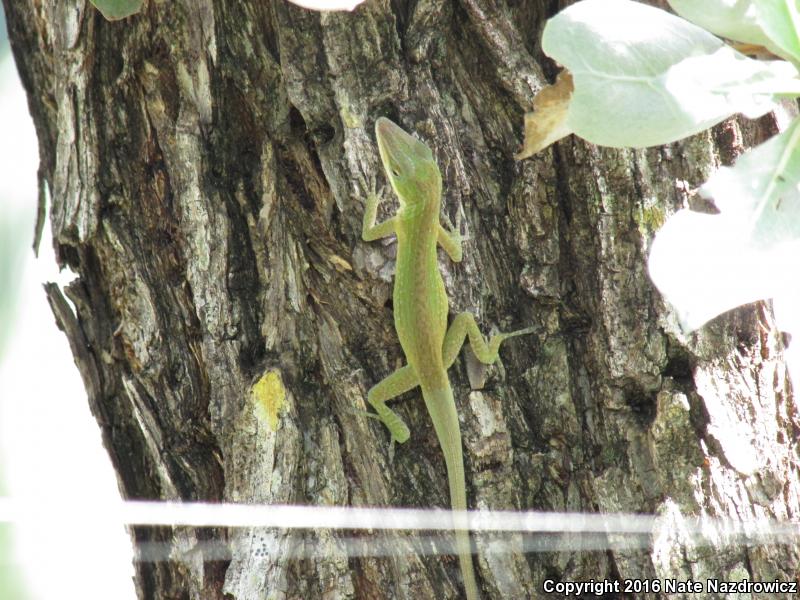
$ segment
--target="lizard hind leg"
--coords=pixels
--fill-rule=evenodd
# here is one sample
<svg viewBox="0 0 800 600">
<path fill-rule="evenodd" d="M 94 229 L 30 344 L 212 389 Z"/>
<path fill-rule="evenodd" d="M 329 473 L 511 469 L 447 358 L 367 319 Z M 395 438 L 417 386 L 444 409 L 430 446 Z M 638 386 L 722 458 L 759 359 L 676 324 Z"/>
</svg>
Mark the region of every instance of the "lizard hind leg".
<svg viewBox="0 0 800 600">
<path fill-rule="evenodd" d="M 377 418 L 382 421 L 389 431 L 393 442 L 403 443 L 409 439 L 411 431 L 399 415 L 386 406 L 385 402 L 410 390 L 419 385 L 419 378 L 410 365 L 405 365 L 395 371 L 370 389 L 368 393 L 368 401 L 377 413 Z"/>
<path fill-rule="evenodd" d="M 534 332 L 538 328 L 532 327 L 506 333 L 499 333 L 491 337 L 487 342 L 482 335 L 473 315 L 467 311 L 457 315 L 448 329 L 444 340 L 442 353 L 445 369 L 449 368 L 455 360 L 466 338 L 468 337 L 472 351 L 481 363 L 491 364 L 498 360 L 499 347 L 503 341 L 509 338 Z"/>
</svg>

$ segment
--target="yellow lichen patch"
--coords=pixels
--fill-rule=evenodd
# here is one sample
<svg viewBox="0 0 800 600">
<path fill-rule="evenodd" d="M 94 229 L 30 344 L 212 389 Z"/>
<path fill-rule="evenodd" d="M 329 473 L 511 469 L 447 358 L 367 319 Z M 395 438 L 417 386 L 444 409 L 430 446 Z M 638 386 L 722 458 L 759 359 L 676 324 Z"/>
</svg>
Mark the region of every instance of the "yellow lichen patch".
<svg viewBox="0 0 800 600">
<path fill-rule="evenodd" d="M 263 374 L 261 378 L 253 385 L 251 392 L 254 403 L 254 411 L 257 418 L 262 422 L 266 422 L 271 431 L 276 431 L 280 412 L 284 405 L 286 398 L 286 390 L 279 373 L 277 370 L 272 370 Z"/>
</svg>

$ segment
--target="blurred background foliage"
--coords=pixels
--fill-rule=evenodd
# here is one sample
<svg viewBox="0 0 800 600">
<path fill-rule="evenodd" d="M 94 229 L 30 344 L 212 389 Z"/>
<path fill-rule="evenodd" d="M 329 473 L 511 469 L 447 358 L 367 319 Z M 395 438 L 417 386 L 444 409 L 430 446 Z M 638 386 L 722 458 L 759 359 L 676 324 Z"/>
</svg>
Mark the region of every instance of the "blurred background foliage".
<svg viewBox="0 0 800 600">
<path fill-rule="evenodd" d="M 5 354 L 13 325 L 19 286 L 16 284 L 19 280 L 23 264 L 27 235 L 22 225 L 24 221 L 10 209 L 9 198 L 0 198 L 0 363 Z M 13 546 L 13 531 L 11 525 L 0 522 L 0 598 L 12 600 L 25 600 L 30 596 L 25 592 L 19 567 L 14 557 Z M 4 12 L 0 4 L 0 64 L 12 60 L 9 47 Z M 3 474 L 5 457 L 0 456 L 0 497 L 6 496 L 7 492 Z"/>
</svg>

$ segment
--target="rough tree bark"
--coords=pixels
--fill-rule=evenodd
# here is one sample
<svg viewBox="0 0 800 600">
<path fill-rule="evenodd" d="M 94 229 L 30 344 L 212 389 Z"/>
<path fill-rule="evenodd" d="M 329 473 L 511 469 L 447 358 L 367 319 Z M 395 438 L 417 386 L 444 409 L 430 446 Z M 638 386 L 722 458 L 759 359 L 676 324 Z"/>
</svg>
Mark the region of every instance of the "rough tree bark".
<svg viewBox="0 0 800 600">
<path fill-rule="evenodd" d="M 770 133 L 770 118 L 751 124 L 730 122 L 679 144 L 639 151 L 608 150 L 570 138 L 531 160 L 515 163 L 524 113 L 537 89 L 556 72 L 537 46 L 541 28 L 561 3 L 425 0 L 414 2 L 369 0 L 352 14 L 317 14 L 279 0 L 148 0 L 141 15 L 109 24 L 84 0 L 4 0 L 13 48 L 39 135 L 42 182 L 52 197 L 51 224 L 59 261 L 80 275 L 63 293 L 53 285 L 47 289 L 56 318 L 68 337 L 125 497 L 322 505 L 447 507 L 443 459 L 418 392 L 395 405 L 412 427 L 413 442 L 398 448 L 390 464 L 386 429 L 351 410 L 364 407 L 365 391 L 401 361 L 389 305 L 394 246 L 361 242 L 358 178 L 382 177 L 372 134 L 374 119 L 385 114 L 433 145 L 445 180 L 444 211 L 454 220 L 459 213 L 469 238 L 463 264 L 441 263 L 454 311 L 472 310 L 486 331 L 537 324 L 542 333 L 510 341 L 503 350 L 504 368 L 490 367 L 483 389 L 471 389 L 463 357 L 451 371 L 462 421 L 470 505 L 478 509 L 662 513 L 667 524 L 651 548 L 571 549 L 571 537 L 554 537 L 558 551 L 524 554 L 520 537 L 504 536 L 503 553 L 492 553 L 497 538 L 478 537 L 478 573 L 485 598 L 541 597 L 544 578 L 567 580 L 655 578 L 795 579 L 799 563 L 796 547 L 728 544 L 724 534 L 709 546 L 681 536 L 681 515 L 798 518 L 797 413 L 781 360 L 781 339 L 764 304 L 742 308 L 686 338 L 646 277 L 645 260 L 651 235 L 713 168 Z M 136 527 L 136 543 L 167 542 L 173 561 L 137 563 L 136 584 L 140 598 L 458 598 L 462 588 L 455 558 L 414 554 L 410 535 L 391 534 L 393 556 L 348 557 L 344 533 Z M 229 556 L 203 555 L 204 540 L 228 542 Z"/>
</svg>

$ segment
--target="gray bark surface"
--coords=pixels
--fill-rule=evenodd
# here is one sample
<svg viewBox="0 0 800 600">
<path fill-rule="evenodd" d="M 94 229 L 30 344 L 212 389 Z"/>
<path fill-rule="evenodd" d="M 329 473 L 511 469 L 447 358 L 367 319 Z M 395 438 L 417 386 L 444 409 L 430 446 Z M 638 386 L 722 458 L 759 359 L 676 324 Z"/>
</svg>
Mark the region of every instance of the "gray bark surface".
<svg viewBox="0 0 800 600">
<path fill-rule="evenodd" d="M 570 137 L 529 161 L 514 162 L 531 97 L 556 71 L 537 46 L 542 26 L 561 3 L 423 0 L 413 3 L 368 0 L 353 13 L 318 14 L 279 0 L 147 0 L 142 14 L 110 24 L 84 0 L 3 0 L 13 47 L 38 133 L 41 157 L 40 180 L 52 196 L 51 225 L 59 261 L 80 275 L 65 291 L 46 286 L 54 313 L 69 340 L 125 498 L 317 505 L 447 507 L 444 461 L 418 391 L 393 404 L 412 428 L 412 440 L 390 455 L 384 426 L 352 411 L 365 408 L 366 390 L 403 362 L 390 307 L 394 245 L 361 242 L 361 179 L 383 181 L 372 130 L 376 117 L 388 116 L 432 145 L 444 177 L 443 211 L 469 235 L 462 264 L 441 261 L 453 313 L 472 310 L 486 333 L 537 324 L 542 333 L 510 340 L 502 349 L 503 365 L 469 378 L 464 354 L 450 372 L 462 420 L 469 504 L 476 509 L 656 513 L 664 517 L 651 547 L 575 550 L 576 536 L 551 536 L 551 551 L 525 553 L 520 535 L 476 536 L 478 578 L 486 599 L 543 597 L 543 580 L 702 579 L 794 580 L 799 566 L 796 546 L 743 544 L 720 533 L 708 544 L 685 535 L 684 516 L 798 519 L 797 409 L 782 360 L 782 341 L 765 304 L 738 309 L 689 336 L 684 336 L 645 273 L 651 236 L 715 167 L 770 134 L 770 118 L 747 124 L 732 121 L 684 142 L 638 151 L 604 149 Z M 390 540 L 391 556 L 349 556 L 347 541 L 355 532 L 134 527 L 139 550 L 166 542 L 172 561 L 137 562 L 135 585 L 141 599 L 302 599 L 459 598 L 462 590 L 456 558 L 417 553 L 413 535 L 374 534 L 375 543 Z M 213 540 L 228 545 L 225 554 L 203 554 Z M 619 597 L 662 598 L 665 594 L 638 592 Z"/>
</svg>

